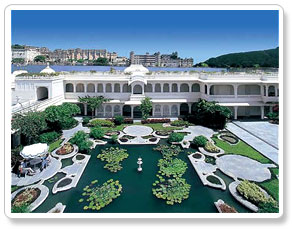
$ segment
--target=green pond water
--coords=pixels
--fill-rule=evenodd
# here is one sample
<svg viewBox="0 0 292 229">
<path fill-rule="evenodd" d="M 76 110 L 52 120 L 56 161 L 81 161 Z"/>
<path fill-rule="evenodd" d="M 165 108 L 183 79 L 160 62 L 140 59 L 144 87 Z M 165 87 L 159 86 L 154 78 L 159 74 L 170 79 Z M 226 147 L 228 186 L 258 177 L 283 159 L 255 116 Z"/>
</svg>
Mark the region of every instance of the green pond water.
<svg viewBox="0 0 292 229">
<path fill-rule="evenodd" d="M 218 213 L 214 203 L 217 199 L 222 199 L 228 204 L 234 207 L 239 212 L 251 212 L 236 201 L 231 195 L 228 190 L 224 191 L 203 185 L 187 157 L 187 151 L 195 151 L 190 149 L 184 151 L 177 157 L 187 162 L 188 168 L 183 177 L 191 186 L 189 198 L 180 204 L 171 205 L 167 205 L 164 200 L 156 198 L 152 193 L 152 184 L 156 179 L 156 175 L 158 170 L 157 163 L 161 156 L 160 152 L 152 150 L 156 147 L 152 145 L 132 145 L 130 146 L 108 144 L 104 146 L 98 146 L 91 152 L 91 157 L 77 186 L 69 190 L 55 194 L 51 193 L 52 188 L 57 179 L 50 183 L 47 181 L 43 183 L 50 188 L 50 194 L 41 206 L 37 208 L 34 212 L 47 212 L 59 202 L 66 204 L 65 213 Z M 99 185 L 112 178 L 112 179 L 119 180 L 122 185 L 122 191 L 121 196 L 116 199 L 110 204 L 99 211 L 83 210 L 87 202 L 79 203 L 78 200 L 82 198 L 83 188 L 93 180 L 97 179 Z M 96 157 L 100 150 L 112 146 L 128 149 L 129 157 L 122 162 L 123 169 L 114 174 L 102 167 L 106 164 Z M 137 161 L 138 157 L 142 157 L 143 161 L 143 172 L 137 173 Z M 233 180 L 217 170 L 216 174 L 220 176 L 225 181 L 227 186 Z M 63 164 L 71 165 L 71 159 L 62 160 Z M 161 140 L 159 144 L 168 144 L 165 140 Z M 62 177 L 62 174 L 55 175 Z"/>
</svg>

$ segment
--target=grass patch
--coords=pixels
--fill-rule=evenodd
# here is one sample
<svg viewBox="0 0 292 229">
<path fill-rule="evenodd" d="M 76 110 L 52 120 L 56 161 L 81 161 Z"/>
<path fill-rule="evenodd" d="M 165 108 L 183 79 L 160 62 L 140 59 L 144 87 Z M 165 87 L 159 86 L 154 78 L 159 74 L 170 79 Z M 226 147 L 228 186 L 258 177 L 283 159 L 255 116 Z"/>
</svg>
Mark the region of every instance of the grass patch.
<svg viewBox="0 0 292 229">
<path fill-rule="evenodd" d="M 58 148 L 59 146 L 60 148 L 60 146 L 63 141 L 63 139 L 60 139 L 54 142 L 49 145 L 49 152 L 51 152 Z"/>
<path fill-rule="evenodd" d="M 260 186 L 268 192 L 268 194 L 270 194 L 275 200 L 279 202 L 279 180 L 275 178 L 261 183 L 258 183 L 259 187 Z"/>
<path fill-rule="evenodd" d="M 244 142 L 240 140 L 238 144 L 234 145 L 230 145 L 230 144 L 222 140 L 218 139 L 217 135 L 213 135 L 212 139 L 214 140 L 216 146 L 217 146 L 224 150 L 226 154 L 235 154 L 245 156 L 255 160 L 261 163 L 274 163 L 265 157 L 257 151 L 250 146 Z"/>
</svg>

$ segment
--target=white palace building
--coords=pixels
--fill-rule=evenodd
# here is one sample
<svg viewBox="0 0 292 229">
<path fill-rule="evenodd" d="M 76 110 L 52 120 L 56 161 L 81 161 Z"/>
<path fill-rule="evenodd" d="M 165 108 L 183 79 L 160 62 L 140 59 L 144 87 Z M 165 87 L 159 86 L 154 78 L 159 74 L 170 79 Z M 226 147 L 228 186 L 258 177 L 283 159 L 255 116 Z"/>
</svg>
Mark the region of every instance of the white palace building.
<svg viewBox="0 0 292 229">
<path fill-rule="evenodd" d="M 153 103 L 152 117 L 177 117 L 181 115 L 185 115 L 192 112 L 192 105 L 200 99 L 204 99 L 208 101 L 217 101 L 220 105 L 229 107 L 232 111 L 234 120 L 241 117 L 255 117 L 263 119 L 265 115 L 279 100 L 279 90 L 278 73 L 232 73 L 212 72 L 208 73 L 204 72 L 149 72 L 149 70 L 141 65 L 131 65 L 122 72 L 118 71 L 112 72 L 62 72 L 56 76 L 50 75 L 54 70 L 48 66 L 41 71 L 42 75 L 21 74 L 25 71 L 14 71 L 12 79 L 12 113 L 28 111 L 33 108 L 36 110 L 42 110 L 51 105 L 57 105 L 65 102 L 78 103 L 78 97 L 91 96 L 103 96 L 111 100 L 95 111 L 95 116 L 102 118 L 112 117 L 116 115 L 122 115 L 126 117 L 139 118 L 141 114 L 138 108 L 143 98 L 150 97 Z M 80 104 L 82 115 L 91 115 L 92 113 L 86 105 Z"/>
</svg>

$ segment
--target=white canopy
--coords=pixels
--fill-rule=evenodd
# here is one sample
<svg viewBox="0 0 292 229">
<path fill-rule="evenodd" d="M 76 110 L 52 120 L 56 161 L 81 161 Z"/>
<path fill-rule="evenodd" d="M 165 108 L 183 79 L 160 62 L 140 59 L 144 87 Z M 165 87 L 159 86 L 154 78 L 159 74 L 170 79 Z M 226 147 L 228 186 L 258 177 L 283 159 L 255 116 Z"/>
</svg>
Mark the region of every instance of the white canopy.
<svg viewBox="0 0 292 229">
<path fill-rule="evenodd" d="M 28 145 L 30 146 L 25 146 L 23 149 L 20 153 L 20 155 L 24 158 L 36 158 L 34 157 L 45 155 L 48 151 L 49 148 L 47 144 L 45 143 L 36 143 L 38 144 Z"/>
</svg>

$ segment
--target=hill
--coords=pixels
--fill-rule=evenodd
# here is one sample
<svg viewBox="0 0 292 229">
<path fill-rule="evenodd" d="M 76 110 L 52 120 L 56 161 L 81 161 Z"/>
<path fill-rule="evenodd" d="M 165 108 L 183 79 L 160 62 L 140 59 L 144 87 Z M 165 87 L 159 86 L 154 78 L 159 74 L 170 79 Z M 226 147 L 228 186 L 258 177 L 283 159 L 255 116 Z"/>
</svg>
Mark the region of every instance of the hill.
<svg viewBox="0 0 292 229">
<path fill-rule="evenodd" d="M 274 49 L 273 49 L 257 51 L 234 53 L 222 55 L 214 58 L 211 58 L 205 61 L 195 65 L 197 66 L 195 67 L 201 66 L 205 66 L 223 68 L 236 67 L 236 68 L 240 67 L 244 68 L 251 67 L 267 67 L 278 68 L 279 66 L 279 49 L 278 47 Z"/>
</svg>

